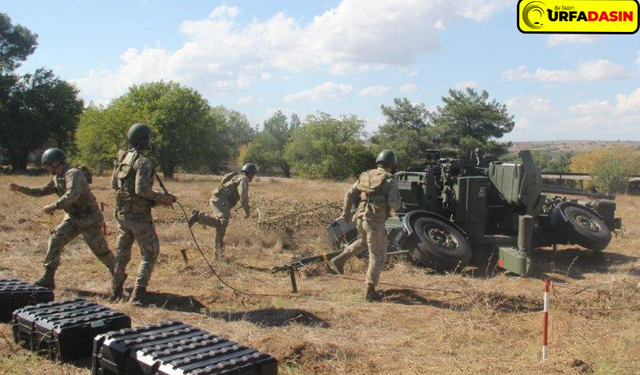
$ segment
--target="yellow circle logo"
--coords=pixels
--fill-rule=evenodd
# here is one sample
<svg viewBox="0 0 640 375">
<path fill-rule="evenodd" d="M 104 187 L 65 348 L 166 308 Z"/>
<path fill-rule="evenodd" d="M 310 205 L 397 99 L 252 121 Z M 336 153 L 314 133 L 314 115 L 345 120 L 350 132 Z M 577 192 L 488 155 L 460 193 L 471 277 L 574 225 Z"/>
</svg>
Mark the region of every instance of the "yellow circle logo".
<svg viewBox="0 0 640 375">
<path fill-rule="evenodd" d="M 545 13 L 544 8 L 546 7 L 545 4 L 539 1 L 533 1 L 524 7 L 522 15 L 523 20 L 528 27 L 532 29 L 540 29 L 544 26 L 543 21 L 545 18 Z"/>
<path fill-rule="evenodd" d="M 635 34 L 640 28 L 640 0 L 518 0 L 517 11 L 517 26 L 519 31 L 523 33 L 551 34 L 555 33 L 572 34 L 576 33 L 629 34 Z"/>
</svg>

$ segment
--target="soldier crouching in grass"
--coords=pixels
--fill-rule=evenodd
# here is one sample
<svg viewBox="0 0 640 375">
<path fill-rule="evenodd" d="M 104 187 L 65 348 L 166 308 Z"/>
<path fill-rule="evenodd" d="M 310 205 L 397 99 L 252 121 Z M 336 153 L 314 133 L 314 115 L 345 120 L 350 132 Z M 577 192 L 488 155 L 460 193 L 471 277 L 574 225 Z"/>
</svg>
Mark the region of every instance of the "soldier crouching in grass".
<svg viewBox="0 0 640 375">
<path fill-rule="evenodd" d="M 160 251 L 158 238 L 152 218 L 151 209 L 157 203 L 170 206 L 177 200 L 173 195 L 153 190 L 155 174 L 153 163 L 145 154 L 152 148 L 152 130 L 148 125 L 139 123 L 131 126 L 128 132 L 128 140 L 131 147 L 127 152 L 121 151 L 118 157 L 118 163 L 113 173 L 112 186 L 116 191 L 116 210 L 115 214 L 118 228 L 118 236 L 116 242 L 117 257 L 112 282 L 112 301 L 120 300 L 123 296 L 123 288 L 126 277 L 126 267 L 131 258 L 131 251 L 134 240 L 138 243 L 142 257 L 134 289 L 129 300 L 131 304 L 141 305 L 146 302 L 146 289 Z"/>
<path fill-rule="evenodd" d="M 391 209 L 398 209 L 401 205 L 397 180 L 393 177 L 397 164 L 397 158 L 394 152 L 389 150 L 384 150 L 378 154 L 376 161 L 377 167 L 361 174 L 358 180 L 347 193 L 344 201 L 342 218 L 348 223 L 352 220 L 351 215 L 352 207 L 360 200 L 355 217 L 358 231 L 358 239 L 347 247 L 344 251 L 332 260 L 332 264 L 341 275 L 344 271 L 344 265 L 349 258 L 368 249 L 369 253 L 369 264 L 366 279 L 365 291 L 364 295 L 366 301 L 376 301 L 381 299 L 380 295 L 375 290 L 386 258 L 387 246 L 387 237 L 385 227 L 385 221 L 389 218 Z"/>
<path fill-rule="evenodd" d="M 189 227 L 198 222 L 208 226 L 216 228 L 215 249 L 214 256 L 216 260 L 220 258 L 224 247 L 224 238 L 230 217 L 230 211 L 239 200 L 245 212 L 245 218 L 250 217 L 249 197 L 248 193 L 249 185 L 253 180 L 258 171 L 256 166 L 251 163 L 247 163 L 242 168 L 240 173 L 234 172 L 225 175 L 216 190 L 212 192 L 210 203 L 213 215 L 208 214 L 194 209 L 188 219 Z"/>
<path fill-rule="evenodd" d="M 115 261 L 102 231 L 104 217 L 90 188 L 91 177 L 88 171 L 73 167 L 66 163 L 66 154 L 58 148 L 50 148 L 43 153 L 41 161 L 49 173 L 53 175 L 53 180 L 44 186 L 36 188 L 26 187 L 13 183 L 9 183 L 9 189 L 34 197 L 39 197 L 56 194 L 60 197 L 55 203 L 43 207 L 43 213 L 51 214 L 56 210 L 63 209 L 66 213 L 62 222 L 54 231 L 49 239 L 46 257 L 44 262 L 45 274 L 34 284 L 51 289 L 55 289 L 55 274 L 60 263 L 61 253 L 65 245 L 82 233 L 88 246 L 99 260 L 113 273 Z"/>
</svg>

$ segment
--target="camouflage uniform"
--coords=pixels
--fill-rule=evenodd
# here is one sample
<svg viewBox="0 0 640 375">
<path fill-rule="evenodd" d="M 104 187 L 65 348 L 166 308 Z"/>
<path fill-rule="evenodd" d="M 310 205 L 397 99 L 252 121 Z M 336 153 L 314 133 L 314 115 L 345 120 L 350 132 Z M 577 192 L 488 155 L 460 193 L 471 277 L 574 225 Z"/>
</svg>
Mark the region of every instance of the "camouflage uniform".
<svg viewBox="0 0 640 375">
<path fill-rule="evenodd" d="M 212 193 L 210 204 L 213 215 L 202 212 L 197 213 L 198 222 L 208 226 L 216 228 L 216 237 L 215 241 L 216 255 L 220 254 L 224 247 L 224 238 L 230 217 L 230 211 L 240 200 L 240 202 L 247 216 L 250 212 L 248 191 L 249 189 L 249 179 L 247 175 L 243 173 L 238 174 L 234 172 L 226 175 L 222 180 L 219 186 Z"/>
<path fill-rule="evenodd" d="M 61 198 L 53 204 L 56 209 L 63 209 L 66 213 L 62 222 L 55 230 L 49 239 L 47 252 L 44 264 L 45 268 L 55 271 L 60 263 L 61 253 L 65 245 L 81 234 L 89 247 L 99 260 L 113 273 L 114 257 L 109 248 L 102 230 L 104 217 L 92 192 L 87 178 L 82 170 L 65 164 L 61 173 L 54 176 L 51 182 L 44 186 L 37 188 L 19 186 L 18 191 L 28 196 L 39 197 L 56 194 Z"/>
<path fill-rule="evenodd" d="M 374 286 L 378 284 L 381 271 L 386 257 L 387 247 L 385 222 L 390 215 L 390 210 L 400 208 L 400 200 L 397 179 L 380 167 L 361 174 L 358 180 L 350 189 L 345 197 L 343 208 L 343 217 L 349 217 L 353 206 L 360 201 L 355 217 L 358 231 L 358 239 L 347 247 L 343 253 L 347 259 L 368 249 L 369 253 L 369 265 L 366 277 L 366 283 Z M 378 186 L 372 190 L 370 186 Z"/>
<path fill-rule="evenodd" d="M 156 232 L 151 213 L 151 209 L 156 202 L 164 198 L 166 194 L 153 190 L 154 176 L 153 162 L 144 155 L 134 150 L 130 150 L 126 153 L 121 151 L 119 155 L 119 162 L 112 175 L 112 186 L 116 191 L 116 204 L 115 215 L 118 226 L 118 236 L 116 242 L 117 256 L 113 280 L 114 285 L 122 285 L 126 277 L 126 267 L 131 258 L 131 249 L 135 239 L 138 244 L 141 252 L 142 260 L 138 272 L 135 287 L 145 289 L 149 281 L 160 250 L 158 237 Z"/>
</svg>

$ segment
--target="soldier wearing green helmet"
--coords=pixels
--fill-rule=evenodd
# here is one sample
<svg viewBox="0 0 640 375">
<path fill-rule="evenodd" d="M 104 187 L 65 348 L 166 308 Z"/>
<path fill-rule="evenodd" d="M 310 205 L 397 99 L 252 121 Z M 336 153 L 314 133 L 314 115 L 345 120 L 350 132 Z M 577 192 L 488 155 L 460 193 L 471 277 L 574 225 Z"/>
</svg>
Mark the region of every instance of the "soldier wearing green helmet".
<svg viewBox="0 0 640 375">
<path fill-rule="evenodd" d="M 400 199 L 397 181 L 393 176 L 397 166 L 397 156 L 392 150 L 383 150 L 378 155 L 376 159 L 377 168 L 362 173 L 346 195 L 344 201 L 342 218 L 347 223 L 352 220 L 352 209 L 357 203 L 357 208 L 355 216 L 358 232 L 358 239 L 347 247 L 347 248 L 330 262 L 341 275 L 344 271 L 344 266 L 348 259 L 366 250 L 369 250 L 369 264 L 366 279 L 364 296 L 366 301 L 375 301 L 381 298 L 375 289 L 379 281 L 380 274 L 386 258 L 387 244 L 386 238 L 385 221 L 390 217 L 390 210 L 400 208 Z"/>
<path fill-rule="evenodd" d="M 146 155 L 151 149 L 153 133 L 151 128 L 147 124 L 138 123 L 131 126 L 127 136 L 130 146 L 127 152 L 120 150 L 112 178 L 112 188 L 116 190 L 116 206 L 115 213 L 118 229 L 118 236 L 116 242 L 116 260 L 112 282 L 112 300 L 117 301 L 123 297 L 124 283 L 126 279 L 126 267 L 131 258 L 131 250 L 134 240 L 138 243 L 142 258 L 134 288 L 129 301 L 134 304 L 144 304 L 147 286 L 160 250 L 158 237 L 153 222 L 151 208 L 157 204 L 170 205 L 177 199 L 173 196 L 153 189 L 155 173 L 153 163 Z"/>
<path fill-rule="evenodd" d="M 51 214 L 56 210 L 64 210 L 66 214 L 61 224 L 56 227 L 49 240 L 47 252 L 44 264 L 45 270 L 44 274 L 35 284 L 51 289 L 55 289 L 55 274 L 60 263 L 61 253 L 65 245 L 81 234 L 89 247 L 99 260 L 113 273 L 115 260 L 102 231 L 104 217 L 90 188 L 91 177 L 87 171 L 73 167 L 67 163 L 65 154 L 60 148 L 49 148 L 42 155 L 41 162 L 54 177 L 46 186 L 36 188 L 23 186 L 13 183 L 9 183 L 9 189 L 34 197 L 40 197 L 55 194 L 61 197 L 54 203 L 43 207 L 43 213 Z"/>
<path fill-rule="evenodd" d="M 258 171 L 256 165 L 252 163 L 247 163 L 242 168 L 240 172 L 233 172 L 225 175 L 217 188 L 212 193 L 210 201 L 210 206 L 213 212 L 213 216 L 195 209 L 193 209 L 188 220 L 190 226 L 198 222 L 208 226 L 216 228 L 215 249 L 214 255 L 215 259 L 219 259 L 224 248 L 224 238 L 230 217 L 230 210 L 240 201 L 245 213 L 245 218 L 250 217 L 249 197 L 248 193 L 249 185 L 253 180 Z"/>
</svg>

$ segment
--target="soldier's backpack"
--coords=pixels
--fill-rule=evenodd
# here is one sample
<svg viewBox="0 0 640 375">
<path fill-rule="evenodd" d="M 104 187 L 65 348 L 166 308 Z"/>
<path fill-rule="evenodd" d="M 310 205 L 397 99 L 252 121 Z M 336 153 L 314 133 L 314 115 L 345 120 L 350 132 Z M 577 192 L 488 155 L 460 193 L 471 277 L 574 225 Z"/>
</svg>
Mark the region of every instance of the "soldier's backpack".
<svg viewBox="0 0 640 375">
<path fill-rule="evenodd" d="M 235 171 L 236 172 L 232 172 L 224 176 L 220 183 L 218 188 L 221 188 L 228 182 L 236 176 L 239 175 L 239 172 Z"/>
<path fill-rule="evenodd" d="M 373 194 L 379 191 L 383 184 L 386 179 L 392 175 L 385 171 L 376 169 L 361 173 L 356 185 L 358 190 L 368 195 Z"/>
<path fill-rule="evenodd" d="M 129 153 L 121 150 L 118 154 L 118 161 L 116 165 L 116 177 L 121 181 L 127 179 L 130 175 L 133 170 L 133 165 L 139 156 L 137 152 L 133 153 Z"/>
<path fill-rule="evenodd" d="M 392 176 L 391 174 L 383 170 L 377 169 L 362 173 L 359 178 L 356 185 L 357 189 L 361 192 L 359 210 L 363 210 L 365 219 L 370 220 L 380 221 L 384 222 L 389 216 L 389 211 L 386 205 L 380 205 L 387 201 L 386 193 L 383 191 L 384 181 Z"/>
<path fill-rule="evenodd" d="M 89 185 L 90 183 L 91 185 L 93 175 L 89 168 L 86 166 L 82 166 L 77 169 L 80 169 L 82 171 Z"/>
<path fill-rule="evenodd" d="M 228 200 L 229 204 L 234 205 L 240 198 L 238 194 L 237 190 L 235 186 L 232 182 L 233 178 L 239 175 L 239 172 L 233 172 L 224 176 L 219 185 L 213 193 L 217 198 Z"/>
</svg>

